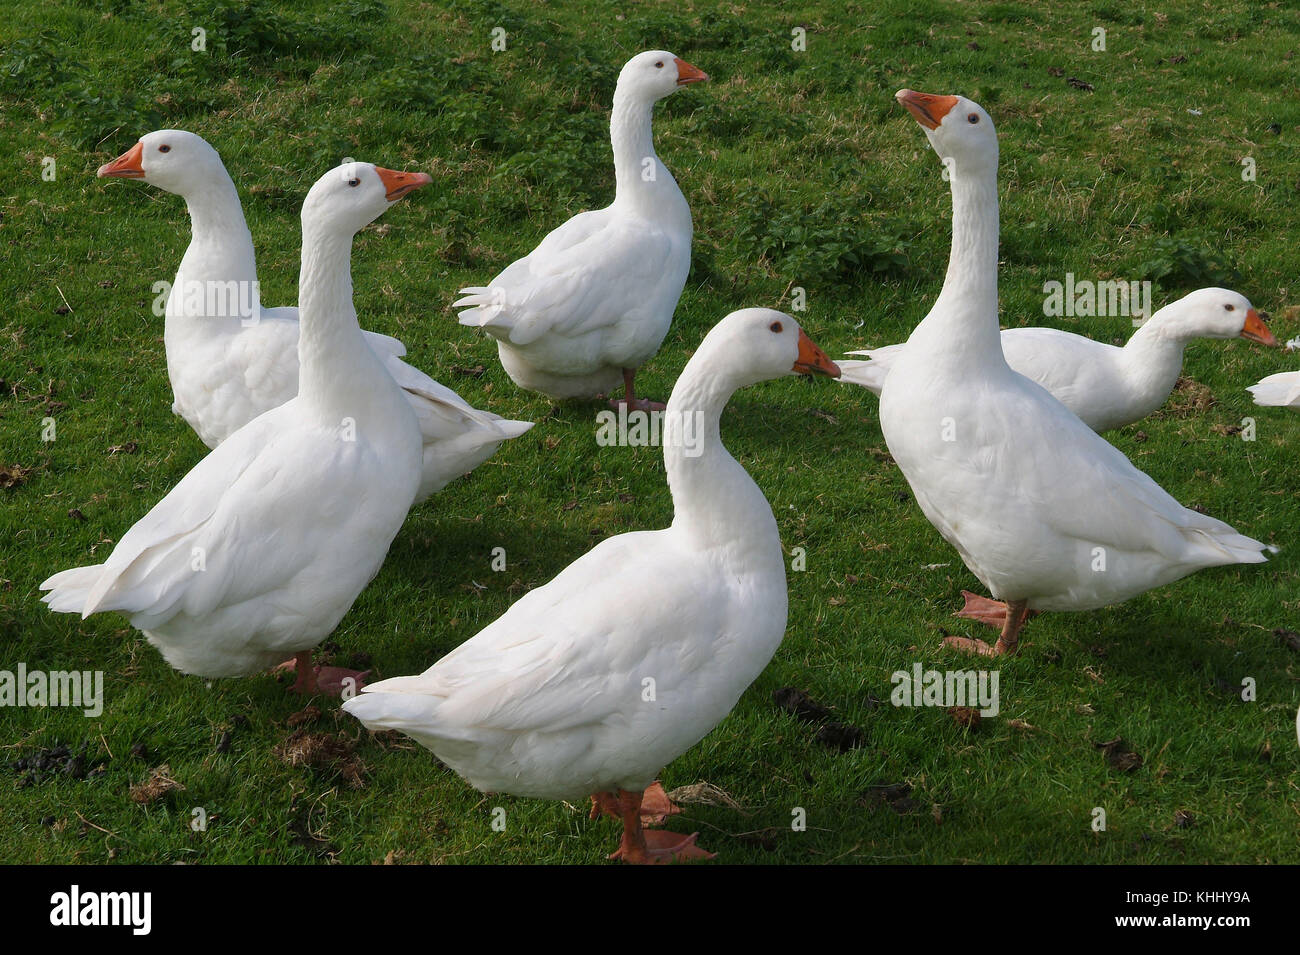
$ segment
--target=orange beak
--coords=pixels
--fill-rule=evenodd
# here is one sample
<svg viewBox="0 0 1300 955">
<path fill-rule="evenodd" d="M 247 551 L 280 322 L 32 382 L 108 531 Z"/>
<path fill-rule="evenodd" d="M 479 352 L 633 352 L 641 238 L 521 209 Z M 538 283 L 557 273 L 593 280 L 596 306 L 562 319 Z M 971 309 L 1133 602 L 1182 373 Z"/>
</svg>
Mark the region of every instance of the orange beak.
<svg viewBox="0 0 1300 955">
<path fill-rule="evenodd" d="M 677 86 L 683 86 L 695 82 L 706 81 L 709 79 L 708 75 L 701 70 L 679 58 L 674 57 L 674 61 L 677 67 L 678 73 Z"/>
<path fill-rule="evenodd" d="M 132 179 L 142 179 L 145 175 L 142 165 L 143 149 L 143 142 L 137 142 L 131 149 L 112 161 L 99 167 L 97 174 L 98 178 L 113 177 Z"/>
<path fill-rule="evenodd" d="M 1247 313 L 1241 337 L 1271 347 L 1277 347 L 1279 342 L 1255 309 L 1251 308 Z"/>
<path fill-rule="evenodd" d="M 930 130 L 937 129 L 945 116 L 958 102 L 958 97 L 949 95 L 940 95 L 920 93 L 909 89 L 903 89 L 896 94 L 896 98 L 923 127 Z"/>
<path fill-rule="evenodd" d="M 432 182 L 432 178 L 429 174 L 421 173 L 399 172 L 376 166 L 375 169 L 386 189 L 386 197 L 390 202 L 398 200 L 410 192 Z"/>
<path fill-rule="evenodd" d="M 822 373 L 836 379 L 841 376 L 841 370 L 827 355 L 820 347 L 816 345 L 804 331 L 800 328 L 797 359 L 792 369 L 795 373 L 804 374 Z"/>
</svg>

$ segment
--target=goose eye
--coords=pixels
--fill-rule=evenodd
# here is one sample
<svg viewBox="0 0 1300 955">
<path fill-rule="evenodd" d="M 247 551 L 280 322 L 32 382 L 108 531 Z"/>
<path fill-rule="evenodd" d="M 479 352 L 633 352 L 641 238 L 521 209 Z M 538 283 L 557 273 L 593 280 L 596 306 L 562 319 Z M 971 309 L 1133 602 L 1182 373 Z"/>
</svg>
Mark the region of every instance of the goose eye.
<svg viewBox="0 0 1300 955">
<path fill-rule="evenodd" d="M 165 145 L 159 145 L 158 150 L 161 153 L 168 153 L 171 149 L 170 145 L 163 144 Z"/>
<path fill-rule="evenodd" d="M 360 183 L 360 179 L 355 177 L 348 180 L 348 185 L 351 187 L 357 187 Z"/>
<path fill-rule="evenodd" d="M 663 61 L 659 61 L 655 63 L 655 67 L 661 69 L 664 65 Z"/>
<path fill-rule="evenodd" d="M 779 321 L 774 321 L 770 326 L 770 330 L 775 333 L 781 333 L 783 330 L 783 324 Z"/>
<path fill-rule="evenodd" d="M 970 113 L 968 116 L 968 121 L 971 125 L 976 124 L 980 121 L 978 114 L 974 113 Z"/>
<path fill-rule="evenodd" d="M 1225 310 L 1231 312 L 1235 310 L 1234 306 L 1230 304 L 1225 304 L 1224 306 Z"/>
</svg>

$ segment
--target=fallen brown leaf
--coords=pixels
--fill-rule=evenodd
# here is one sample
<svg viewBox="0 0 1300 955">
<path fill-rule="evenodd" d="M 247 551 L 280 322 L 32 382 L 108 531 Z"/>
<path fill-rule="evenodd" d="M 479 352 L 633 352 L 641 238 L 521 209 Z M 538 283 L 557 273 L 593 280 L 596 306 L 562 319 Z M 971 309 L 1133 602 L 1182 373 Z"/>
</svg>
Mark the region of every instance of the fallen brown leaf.
<svg viewBox="0 0 1300 955">
<path fill-rule="evenodd" d="M 170 768 L 168 764 L 163 764 L 151 770 L 148 780 L 136 785 L 132 785 L 129 789 L 129 798 L 134 802 L 142 804 L 153 802 L 168 792 L 175 790 L 185 790 L 184 785 L 170 776 Z"/>
<path fill-rule="evenodd" d="M 676 788 L 667 794 L 671 802 L 683 805 L 694 804 L 725 807 L 746 815 L 750 815 L 735 798 L 719 787 L 704 781 Z"/>
<path fill-rule="evenodd" d="M 15 488 L 21 486 L 32 472 L 32 468 L 24 467 L 20 465 L 14 464 L 12 465 L 0 465 L 0 488 Z"/>
</svg>

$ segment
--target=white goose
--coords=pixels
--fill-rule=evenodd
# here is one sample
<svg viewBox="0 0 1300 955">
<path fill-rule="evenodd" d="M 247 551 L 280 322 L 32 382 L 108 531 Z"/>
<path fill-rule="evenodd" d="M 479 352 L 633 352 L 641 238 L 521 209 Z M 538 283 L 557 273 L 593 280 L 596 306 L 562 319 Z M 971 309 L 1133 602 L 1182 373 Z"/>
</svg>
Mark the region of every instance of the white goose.
<svg viewBox="0 0 1300 955">
<path fill-rule="evenodd" d="M 777 526 L 764 495 L 719 440 L 719 417 L 728 399 L 739 388 L 793 372 L 839 374 L 836 367 L 788 315 L 765 309 L 745 309 L 726 316 L 706 337 L 674 387 L 665 415 L 664 459 L 676 516 L 668 529 L 624 534 L 605 540 L 422 674 L 374 683 L 343 706 L 372 729 L 397 729 L 413 737 L 481 791 L 569 801 L 592 793 L 593 817 L 602 811 L 621 818 L 625 830 L 616 857 L 638 864 L 704 855 L 690 836 L 641 829 L 642 792 L 661 768 L 692 746 L 722 720 L 775 653 L 786 627 L 787 596 L 783 557 Z"/>
<path fill-rule="evenodd" d="M 260 305 L 254 249 L 236 189 L 216 150 L 201 137 L 185 131 L 168 129 L 149 133 L 123 155 L 99 169 L 98 176 L 139 179 L 185 199 L 192 224 L 192 237 L 167 297 L 164 335 L 169 377 L 174 393 L 173 411 L 184 418 L 211 449 L 259 415 L 290 400 L 298 391 L 298 308 L 265 308 Z M 423 499 L 481 464 L 506 440 L 529 430 L 531 423 L 507 420 L 473 408 L 450 389 L 400 359 L 407 351 L 397 338 L 363 331 L 365 341 L 407 395 L 424 435 L 424 472 L 417 501 Z"/>
<path fill-rule="evenodd" d="M 705 73 L 665 51 L 649 51 L 631 58 L 621 71 L 614 94 L 611 129 L 616 185 L 614 202 L 604 209 L 580 213 L 547 235 L 533 252 L 509 265 L 485 287 L 466 288 L 457 302 L 460 324 L 478 326 L 497 340 L 501 364 L 518 386 L 559 399 L 592 396 L 613 390 L 621 379 L 625 387 L 624 403 L 641 410 L 662 409 L 663 405 L 635 398 L 634 379 L 637 368 L 659 351 L 689 272 L 692 225 L 690 208 L 672 176 L 654 152 L 652 132 L 653 104 L 686 84 L 708 79 Z"/>
<path fill-rule="evenodd" d="M 1013 328 L 1001 331 L 1002 349 L 1009 367 L 1043 386 L 1094 430 L 1100 432 L 1138 421 L 1161 407 L 1179 380 L 1185 346 L 1196 338 L 1242 338 L 1273 347 L 1279 344 L 1249 300 L 1234 291 L 1207 287 L 1191 293 L 1155 312 L 1121 348 L 1058 329 L 1042 327 Z M 890 370 L 906 345 L 902 343 L 848 354 L 869 356 L 869 361 L 841 361 L 842 381 L 856 383 L 879 395 Z"/>
<path fill-rule="evenodd" d="M 1279 373 L 1269 376 L 1247 389 L 1253 396 L 1255 404 L 1262 406 L 1280 406 L 1300 410 L 1300 371 Z"/>
<path fill-rule="evenodd" d="M 72 613 L 121 612 L 180 671 L 207 677 L 246 675 L 297 654 L 297 691 L 317 689 L 310 650 L 332 631 L 380 566 L 418 491 L 422 473 L 422 435 L 409 399 L 365 340 L 352 305 L 351 252 L 353 235 L 404 194 L 431 181 L 427 174 L 398 172 L 356 162 L 328 172 L 311 189 L 302 208 L 301 331 L 297 344 L 302 374 L 297 396 L 257 417 L 220 444 L 118 542 L 105 563 L 56 573 L 41 585 L 51 611 Z M 337 691 L 351 671 L 336 671 L 328 689 Z"/>
<path fill-rule="evenodd" d="M 984 654 L 1014 653 L 1025 618 L 1035 610 L 1085 610 L 1116 603 L 1209 566 L 1263 562 L 1265 546 L 1215 519 L 1183 507 L 1038 384 L 1012 370 L 1003 356 L 998 325 L 997 264 L 999 225 L 997 187 L 998 145 L 992 122 L 983 108 L 963 97 L 927 95 L 903 89 L 897 97 L 924 128 L 932 146 L 952 169 L 953 237 L 950 261 L 941 295 L 895 362 L 880 400 L 880 422 L 887 443 L 928 519 L 959 552 L 966 565 L 1002 603 L 969 596 L 963 615 L 1002 627 L 997 645 L 952 636 L 945 643 Z"/>
</svg>

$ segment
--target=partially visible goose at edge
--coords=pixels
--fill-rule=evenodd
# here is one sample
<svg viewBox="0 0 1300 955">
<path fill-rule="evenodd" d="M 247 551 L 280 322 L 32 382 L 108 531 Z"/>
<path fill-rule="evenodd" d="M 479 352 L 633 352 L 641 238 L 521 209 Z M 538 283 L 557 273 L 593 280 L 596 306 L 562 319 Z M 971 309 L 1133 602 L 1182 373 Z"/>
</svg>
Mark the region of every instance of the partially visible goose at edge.
<svg viewBox="0 0 1300 955">
<path fill-rule="evenodd" d="M 1279 373 L 1269 376 L 1247 389 L 1252 395 L 1256 405 L 1287 407 L 1300 410 L 1300 371 Z"/>
<path fill-rule="evenodd" d="M 137 179 L 185 199 L 193 233 L 166 300 L 164 337 L 169 377 L 174 393 L 173 411 L 183 417 L 211 449 L 257 416 L 290 400 L 299 390 L 297 307 L 264 308 L 260 304 L 254 249 L 235 186 L 216 150 L 202 138 L 187 131 L 168 129 L 148 133 L 127 152 L 99 169 L 98 176 Z M 421 501 L 488 459 L 505 440 L 520 435 L 533 426 L 473 408 L 453 391 L 402 360 L 407 348 L 396 338 L 366 331 L 363 339 L 404 392 L 419 421 L 424 443 L 423 475 L 417 501 Z"/>
<path fill-rule="evenodd" d="M 296 691 L 316 692 L 319 674 L 311 665 L 311 650 L 334 629 L 379 568 L 417 493 L 422 475 L 422 435 L 409 399 L 364 340 L 352 303 L 351 251 L 354 234 L 401 197 L 431 180 L 426 174 L 397 172 L 356 162 L 325 174 L 311 189 L 302 207 L 301 334 L 296 337 L 301 369 L 297 395 L 241 427 L 202 460 L 118 542 L 104 564 L 75 568 L 52 576 L 40 585 L 51 611 L 81 614 L 114 611 L 125 615 L 178 671 L 205 677 L 247 676 L 295 654 Z M 334 668 L 320 673 L 319 688 L 337 693 L 365 675 Z"/>
<path fill-rule="evenodd" d="M 924 514 L 998 601 L 968 595 L 963 615 L 1000 628 L 1001 636 L 993 647 L 980 640 L 949 636 L 945 644 L 984 654 L 1014 653 L 1027 615 L 1038 610 L 1081 611 L 1118 603 L 1209 566 L 1264 562 L 1264 544 L 1238 533 L 1225 523 L 1182 506 L 1040 385 L 1011 369 L 1003 354 L 998 322 L 998 143 L 991 119 L 979 105 L 963 97 L 931 95 L 902 90 L 897 99 L 923 127 L 933 149 L 951 168 L 953 242 L 947 274 L 939 297 L 898 358 L 880 397 L 880 424 L 890 451 L 905 475 Z"/>
<path fill-rule="evenodd" d="M 479 790 L 554 800 L 575 800 L 591 794 L 593 819 L 602 813 L 618 817 L 625 827 L 616 857 L 636 864 L 706 856 L 691 836 L 642 828 L 643 792 L 661 770 L 721 722 L 772 657 L 781 641 L 787 620 L 787 591 L 782 547 L 773 513 L 761 490 L 723 445 L 719 435 L 720 413 L 735 390 L 793 372 L 838 375 L 838 369 L 787 314 L 756 308 L 731 313 L 710 331 L 679 377 L 664 414 L 664 460 L 675 512 L 671 527 L 610 537 L 513 605 L 505 614 L 418 676 L 399 677 L 374 684 L 343 706 L 371 729 L 396 729 L 414 738 Z"/>
<path fill-rule="evenodd" d="M 1041 385 L 1098 433 L 1135 422 L 1160 409 L 1178 382 L 1186 345 L 1199 338 L 1241 338 L 1271 347 L 1279 344 L 1251 303 L 1236 291 L 1204 287 L 1158 310 L 1138 328 L 1122 348 L 1061 330 L 1044 327 L 1011 328 L 1001 331 L 1001 345 L 1009 367 Z M 844 382 L 856 383 L 879 395 L 904 343 L 848 353 L 868 356 L 869 361 L 840 361 Z"/>
</svg>

